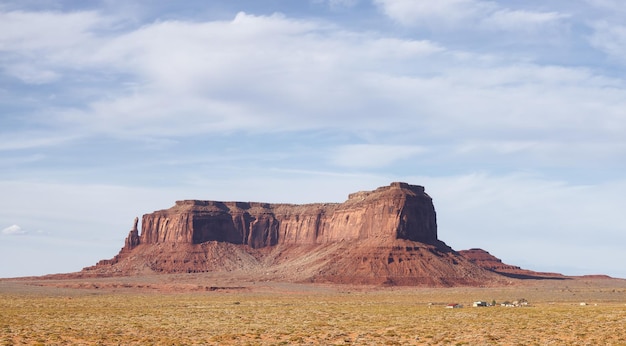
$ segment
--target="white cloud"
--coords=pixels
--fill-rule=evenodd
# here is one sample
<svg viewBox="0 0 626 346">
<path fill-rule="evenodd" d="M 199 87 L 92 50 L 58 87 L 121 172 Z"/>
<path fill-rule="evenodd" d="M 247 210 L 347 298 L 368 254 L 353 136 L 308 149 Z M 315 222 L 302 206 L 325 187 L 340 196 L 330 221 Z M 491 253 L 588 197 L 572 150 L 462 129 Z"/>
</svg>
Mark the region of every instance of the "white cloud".
<svg viewBox="0 0 626 346">
<path fill-rule="evenodd" d="M 30 12 L 20 11 L 4 12 L 0 10 L 0 51 L 4 54 L 0 62 L 0 69 L 6 74 L 19 79 L 26 84 L 42 84 L 62 80 L 67 71 L 82 71 L 87 66 L 93 67 L 89 63 L 97 54 L 97 50 L 106 39 L 106 29 L 112 30 L 115 26 L 114 21 L 95 12 Z"/>
<path fill-rule="evenodd" d="M 66 135 L 52 134 L 42 131 L 25 131 L 23 132 L 18 132 L 7 134 L 3 134 L 3 139 L 0 145 L 0 151 L 4 151 L 35 148 L 55 146 L 70 142 L 80 136 L 75 135 Z"/>
<path fill-rule="evenodd" d="M 430 26 L 439 25 L 444 27 L 455 26 L 464 21 L 479 16 L 492 8 L 493 4 L 489 2 L 483 2 L 472 0 L 442 0 L 438 1 L 420 0 L 375 0 L 375 3 L 382 8 L 383 12 L 389 17 L 403 25 L 410 26 Z"/>
<path fill-rule="evenodd" d="M 564 19 L 570 17 L 568 15 L 556 12 L 534 12 L 523 10 L 517 10 L 503 9 L 494 12 L 483 20 L 481 24 L 482 25 L 487 28 L 506 31 L 519 32 L 538 32 L 541 30 L 544 35 L 547 28 L 558 24 Z"/>
<path fill-rule="evenodd" d="M 19 226 L 15 224 L 5 228 L 0 232 L 4 235 L 23 235 L 27 233 L 25 230 L 24 230 Z"/>
<path fill-rule="evenodd" d="M 78 55 L 73 58 L 78 65 L 99 64 L 105 69 L 132 75 L 137 82 L 118 92 L 74 110 L 55 110 L 54 114 L 67 125 L 78 125 L 96 132 L 131 134 L 174 135 L 225 131 L 243 129 L 259 131 L 292 130 L 324 126 L 334 123 L 345 124 L 351 122 L 344 114 L 361 112 L 368 107 L 363 102 L 363 94 L 377 91 L 362 89 L 361 80 L 378 68 L 401 69 L 444 50 L 439 46 L 427 41 L 389 38 L 342 32 L 332 32 L 323 24 L 290 20 L 280 15 L 258 17 L 240 13 L 230 22 L 189 23 L 185 22 L 158 22 L 104 41 L 96 54 Z"/>
<path fill-rule="evenodd" d="M 594 31 L 590 38 L 590 43 L 595 47 L 599 49 L 616 61 L 622 64 L 626 61 L 626 26 L 618 24 L 614 24 L 604 21 L 600 21 L 592 24 Z"/>
<path fill-rule="evenodd" d="M 367 167 L 374 168 L 386 166 L 400 160 L 406 160 L 425 152 L 427 149 L 417 146 L 395 145 L 356 144 L 358 145 L 345 145 L 337 148 L 332 154 L 331 162 L 337 166 L 350 167 Z"/>
<path fill-rule="evenodd" d="M 103 18 L 94 12 L 59 13 L 55 12 L 25 12 L 21 11 L 5 12 L 0 12 L 0 50 L 5 52 L 18 51 L 31 52 L 36 51 L 55 50 L 57 53 L 59 48 L 67 49 L 66 53 L 71 54 L 73 49 L 81 45 L 93 46 L 94 37 L 90 31 L 103 23 Z"/>
<path fill-rule="evenodd" d="M 44 84 L 52 82 L 59 78 L 59 73 L 52 70 L 40 69 L 35 66 L 33 66 L 21 63 L 10 65 L 4 67 L 5 74 L 12 76 L 18 79 L 27 84 Z"/>
<path fill-rule="evenodd" d="M 553 26 L 569 16 L 558 12 L 540 12 L 524 10 L 516 10 L 502 6 L 499 2 L 476 0 L 442 0 L 438 1 L 422 0 L 375 0 L 375 2 L 388 17 L 404 26 L 415 27 L 428 27 L 435 30 L 461 29 L 465 31 L 478 29 L 489 30 L 497 30 L 524 33 L 534 32 L 540 29 L 544 30 L 549 26 Z"/>
<path fill-rule="evenodd" d="M 622 14 L 626 13 L 626 9 L 622 0 L 585 0 L 585 2 L 594 7 L 606 10 L 605 14 Z"/>
<path fill-rule="evenodd" d="M 237 79 L 238 91 L 229 92 L 228 72 L 222 75 L 220 85 L 210 82 L 195 86 L 200 80 L 210 80 L 199 60 L 196 72 L 181 72 L 178 86 L 161 79 L 155 66 L 155 74 L 145 73 L 153 82 L 153 87 L 139 89 L 136 93 L 93 102 L 87 110 L 69 112 L 64 110 L 59 116 L 67 123 L 94 131 L 127 136 L 175 136 L 240 130 L 264 132 L 318 128 L 351 128 L 356 135 L 362 132 L 390 133 L 415 131 L 428 138 L 452 138 L 460 150 L 480 138 L 480 144 L 471 151 L 477 154 L 514 147 L 503 145 L 498 133 L 518 133 L 523 137 L 512 138 L 518 151 L 523 151 L 546 157 L 545 152 L 555 153 L 559 158 L 580 159 L 581 152 L 594 147 L 584 139 L 599 135 L 611 138 L 625 126 L 620 120 L 625 98 L 618 81 L 599 78 L 586 70 L 532 65 L 506 65 L 506 61 L 485 65 L 473 59 L 463 61 L 466 66 L 442 71 L 429 57 L 440 52 L 430 43 L 392 39 L 365 39 L 359 44 L 349 41 L 344 42 L 349 51 L 326 52 L 327 60 L 336 61 L 323 68 L 297 69 L 308 64 L 300 59 L 284 59 L 284 63 L 271 68 L 278 73 L 273 78 L 240 74 L 231 67 L 232 78 Z M 340 46 L 340 38 L 333 37 L 300 42 L 301 51 L 314 53 L 318 45 Z M 282 58 L 276 55 L 249 62 L 259 71 L 267 71 L 271 60 Z M 576 139 L 575 145 L 552 146 L 552 141 L 559 141 L 559 132 Z M 354 167 L 373 167 L 374 161 L 384 165 L 398 161 L 391 154 L 388 160 L 362 161 Z M 462 61 L 440 54 L 436 60 L 445 60 L 454 66 Z M 622 148 L 610 140 L 597 150 Z M 421 73 L 437 73 L 437 78 L 422 78 Z M 541 138 L 546 131 L 557 138 Z M 354 62 L 354 66 L 338 61 L 342 59 Z M 220 58 L 221 63 L 228 65 L 228 58 Z M 416 61 L 423 62 L 425 66 L 413 66 Z M 262 89 L 254 83 L 264 80 Z M 190 88 L 194 91 L 186 95 L 182 92 Z M 263 50 L 262 44 L 253 49 Z M 380 52 L 391 52 L 384 57 Z M 370 71 L 381 68 L 376 74 Z"/>
<path fill-rule="evenodd" d="M 36 43 L 5 46 L 15 54 L 23 54 L 24 66 L 39 66 L 43 57 L 35 53 L 44 45 L 49 56 L 63 56 L 70 46 L 74 54 L 66 61 L 44 64 L 50 73 L 61 75 L 68 66 L 82 66 L 81 79 L 97 78 L 103 71 L 126 76 L 129 82 L 112 88 L 97 81 L 90 85 L 96 97 L 91 101 L 76 101 L 77 105 L 42 110 L 39 120 L 52 128 L 50 132 L 8 134 L 0 149 L 11 150 L 62 144 L 73 139 L 102 134 L 132 138 L 151 138 L 230 133 L 236 131 L 262 133 L 327 129 L 345 131 L 373 145 L 380 145 L 372 138 L 396 134 L 420 136 L 407 145 L 414 147 L 427 140 L 446 141 L 453 152 L 487 152 L 503 143 L 503 136 L 510 142 L 501 149 L 541 154 L 541 148 L 552 147 L 559 158 L 580 158 L 580 152 L 568 143 L 592 147 L 596 137 L 609 139 L 596 149 L 613 153 L 622 146 L 618 134 L 626 130 L 622 113 L 626 106 L 626 88 L 623 80 L 601 76 L 586 68 L 548 66 L 495 56 L 478 55 L 470 51 L 455 51 L 432 41 L 401 38 L 369 32 L 349 32 L 320 22 L 289 19 L 283 15 L 259 16 L 240 13 L 232 20 L 207 22 L 171 21 L 150 23 L 138 28 L 102 32 L 91 29 L 108 21 L 91 12 L 83 13 L 43 13 L 44 23 L 51 17 L 61 22 L 68 20 L 80 23 L 77 38 L 43 44 L 33 32 L 23 38 Z M 520 11 L 494 10 L 491 4 L 468 1 L 418 2 L 420 13 L 443 11 L 440 7 L 473 8 L 470 13 L 485 12 L 506 17 L 510 23 L 555 21 L 562 17 L 555 12 L 540 13 Z M 38 15 L 21 13 L 22 19 L 33 22 L 39 19 Z M 389 159 L 376 162 L 394 163 L 398 160 L 391 154 Z M 373 167 L 365 159 L 355 167 Z M 563 138 L 568 138 L 566 145 L 552 146 Z M 407 2 L 396 2 L 394 6 L 414 6 Z M 85 89 L 81 83 L 78 93 Z"/>
</svg>

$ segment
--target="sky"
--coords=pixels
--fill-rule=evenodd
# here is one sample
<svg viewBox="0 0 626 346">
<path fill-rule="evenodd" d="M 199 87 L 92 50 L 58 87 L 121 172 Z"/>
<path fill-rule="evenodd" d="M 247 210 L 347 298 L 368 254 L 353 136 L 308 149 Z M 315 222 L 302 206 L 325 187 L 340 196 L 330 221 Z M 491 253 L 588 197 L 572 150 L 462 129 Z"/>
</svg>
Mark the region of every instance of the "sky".
<svg viewBox="0 0 626 346">
<path fill-rule="evenodd" d="M 138 1 L 0 0 L 0 278 L 76 271 L 117 254 L 137 216 L 173 206 L 176 200 L 189 199 L 298 203 L 343 202 L 351 192 L 376 189 L 396 180 L 425 186 L 437 210 L 439 238 L 456 250 L 481 247 L 505 262 L 528 269 L 576 275 L 605 274 L 626 279 L 626 176 L 626 8 L 621 0 L 488 1 L 484 0 L 364 0 Z"/>
</svg>

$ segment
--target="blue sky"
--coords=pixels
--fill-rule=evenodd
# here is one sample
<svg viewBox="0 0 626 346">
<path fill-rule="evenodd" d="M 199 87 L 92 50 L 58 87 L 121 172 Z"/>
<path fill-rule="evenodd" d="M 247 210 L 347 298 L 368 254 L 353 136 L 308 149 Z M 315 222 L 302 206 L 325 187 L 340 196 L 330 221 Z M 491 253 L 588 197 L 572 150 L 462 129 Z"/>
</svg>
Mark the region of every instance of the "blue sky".
<svg viewBox="0 0 626 346">
<path fill-rule="evenodd" d="M 602 273 L 625 278 L 626 206 L 626 24 L 626 9 L 620 0 L 534 1 L 437 0 L 185 1 L 19 1 L 0 1 L 0 264 L 0 277 L 76 271 L 117 253 L 136 216 L 172 206 L 177 199 L 200 199 L 302 203 L 344 201 L 349 193 L 402 181 L 425 186 L 438 211 L 439 237 L 457 250 L 480 246 L 509 263 L 540 271 L 555 271 L 573 275 Z"/>
</svg>

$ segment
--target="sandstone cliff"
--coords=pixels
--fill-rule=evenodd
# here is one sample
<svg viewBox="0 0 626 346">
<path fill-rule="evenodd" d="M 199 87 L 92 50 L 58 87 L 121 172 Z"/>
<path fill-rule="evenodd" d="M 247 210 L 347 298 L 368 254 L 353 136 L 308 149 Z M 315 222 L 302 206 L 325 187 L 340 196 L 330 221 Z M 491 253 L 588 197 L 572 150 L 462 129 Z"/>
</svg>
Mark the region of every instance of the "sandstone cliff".
<svg viewBox="0 0 626 346">
<path fill-rule="evenodd" d="M 294 281 L 441 286 L 466 285 L 483 285 L 505 282 L 503 277 L 478 265 L 450 248 L 437 237 L 436 215 L 432 200 L 423 187 L 396 182 L 378 189 L 350 194 L 344 203 L 324 203 L 300 205 L 247 202 L 226 202 L 191 200 L 179 201 L 171 208 L 143 215 L 140 235 L 137 229 L 137 219 L 122 249 L 113 259 L 100 261 L 97 265 L 83 270 L 82 275 L 131 275 L 142 272 L 230 272 L 266 279 Z"/>
<path fill-rule="evenodd" d="M 374 191 L 351 194 L 346 202 L 341 204 L 334 203 L 299 205 L 240 202 L 225 202 L 190 200 L 177 201 L 174 207 L 142 216 L 142 230 L 139 243 L 144 244 L 166 243 L 170 242 L 198 244 L 210 241 L 216 241 L 247 245 L 254 248 L 258 248 L 283 244 L 323 244 L 340 241 L 375 239 L 382 241 L 393 239 L 403 239 L 426 242 L 437 241 L 436 215 L 431 199 L 425 192 L 423 187 L 401 183 L 393 183 L 389 186 L 379 188 Z"/>
</svg>

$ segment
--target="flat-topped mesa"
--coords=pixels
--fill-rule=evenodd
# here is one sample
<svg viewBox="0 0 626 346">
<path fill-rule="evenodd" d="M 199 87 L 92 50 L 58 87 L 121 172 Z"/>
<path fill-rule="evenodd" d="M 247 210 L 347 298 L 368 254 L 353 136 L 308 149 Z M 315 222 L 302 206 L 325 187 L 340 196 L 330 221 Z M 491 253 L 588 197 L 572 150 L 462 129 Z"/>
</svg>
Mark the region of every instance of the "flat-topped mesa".
<svg viewBox="0 0 626 346">
<path fill-rule="evenodd" d="M 425 192 L 423 187 L 396 182 L 372 191 L 357 192 L 349 195 L 349 199 L 343 203 L 323 203 L 299 205 L 246 202 L 226 202 L 191 200 L 178 201 L 172 208 L 144 215 L 142 219 L 142 230 L 139 240 L 140 244 L 166 243 L 168 242 L 198 244 L 209 241 L 229 242 L 235 244 L 245 244 L 254 248 L 258 248 L 282 244 L 323 244 L 332 242 L 370 239 L 383 240 L 402 239 L 425 242 L 437 242 L 437 227 L 435 210 L 431 198 Z M 136 246 L 136 240 L 133 236 L 133 241 L 126 246 Z"/>
</svg>

